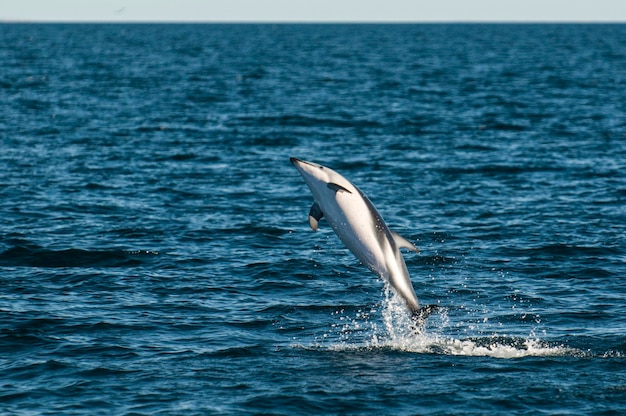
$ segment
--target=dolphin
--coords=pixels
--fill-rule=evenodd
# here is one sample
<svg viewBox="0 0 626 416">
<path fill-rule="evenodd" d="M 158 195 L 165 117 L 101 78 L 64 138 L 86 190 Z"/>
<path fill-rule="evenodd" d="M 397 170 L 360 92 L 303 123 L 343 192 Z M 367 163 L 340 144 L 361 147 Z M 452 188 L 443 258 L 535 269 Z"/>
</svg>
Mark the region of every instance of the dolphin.
<svg viewBox="0 0 626 416">
<path fill-rule="evenodd" d="M 303 177 L 314 198 L 309 214 L 309 225 L 313 231 L 317 231 L 320 219 L 324 216 L 335 233 L 347 248 L 369 269 L 390 284 L 395 293 L 403 299 L 415 323 L 421 326 L 430 313 L 439 307 L 436 305 L 420 306 L 403 257 L 399 248 L 406 248 L 419 254 L 419 249 L 402 236 L 390 230 L 380 214 L 366 195 L 340 174 L 325 166 L 291 157 L 290 161 Z"/>
</svg>

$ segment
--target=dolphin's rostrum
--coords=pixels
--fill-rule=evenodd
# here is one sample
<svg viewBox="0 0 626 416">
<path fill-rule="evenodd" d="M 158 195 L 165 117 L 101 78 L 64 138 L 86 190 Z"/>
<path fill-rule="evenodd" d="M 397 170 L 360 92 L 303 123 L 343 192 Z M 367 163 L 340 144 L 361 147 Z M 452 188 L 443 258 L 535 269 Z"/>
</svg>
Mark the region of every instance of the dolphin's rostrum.
<svg viewBox="0 0 626 416">
<path fill-rule="evenodd" d="M 320 219 L 324 217 L 345 246 L 364 264 L 372 271 L 383 278 L 404 301 L 415 322 L 421 325 L 429 314 L 436 309 L 438 305 L 431 305 L 420 308 L 404 259 L 399 249 L 406 248 L 415 252 L 420 252 L 413 244 L 398 234 L 390 230 L 379 213 L 369 199 L 359 189 L 337 172 L 325 166 L 291 157 L 291 162 L 301 174 L 313 195 L 314 201 L 309 213 L 309 224 L 313 231 L 317 230 Z"/>
</svg>

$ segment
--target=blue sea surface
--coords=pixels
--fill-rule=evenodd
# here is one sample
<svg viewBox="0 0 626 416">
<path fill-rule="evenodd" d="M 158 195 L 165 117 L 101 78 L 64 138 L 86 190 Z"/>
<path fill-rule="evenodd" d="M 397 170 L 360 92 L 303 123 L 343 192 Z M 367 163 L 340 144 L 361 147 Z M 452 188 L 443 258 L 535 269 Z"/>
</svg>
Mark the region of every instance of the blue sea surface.
<svg viewBox="0 0 626 416">
<path fill-rule="evenodd" d="M 244 414 L 392 414 L 397 415 L 514 414 L 626 414 L 626 25 L 552 24 L 295 25 L 211 24 L 0 24 L 0 413 L 10 415 L 67 414 L 135 415 Z M 313 196 L 289 161 L 291 155 L 336 169 L 368 195 L 392 229 L 418 245 L 422 254 L 403 253 L 420 303 L 441 305 L 420 334 L 414 333 L 402 302 L 346 249 L 323 219 L 316 234 L 306 223 Z"/>
</svg>

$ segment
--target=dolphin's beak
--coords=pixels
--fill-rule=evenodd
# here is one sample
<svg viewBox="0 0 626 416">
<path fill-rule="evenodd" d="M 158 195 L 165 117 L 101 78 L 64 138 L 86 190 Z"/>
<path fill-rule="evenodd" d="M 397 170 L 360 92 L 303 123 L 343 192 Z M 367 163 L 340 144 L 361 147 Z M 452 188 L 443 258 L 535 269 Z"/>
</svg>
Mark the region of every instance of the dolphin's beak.
<svg viewBox="0 0 626 416">
<path fill-rule="evenodd" d="M 305 182 L 313 194 L 315 199 L 320 197 L 319 190 L 323 187 L 325 187 L 328 182 L 328 176 L 324 170 L 324 167 L 315 163 L 302 160 L 294 157 L 290 157 L 290 160 L 296 169 L 302 176 Z"/>
<path fill-rule="evenodd" d="M 323 170 L 325 168 L 324 167 L 315 163 L 299 159 L 294 157 L 290 157 L 291 162 L 298 170 L 305 171 L 305 166 L 307 166 L 311 168 L 318 168 Z"/>
<path fill-rule="evenodd" d="M 299 159 L 294 157 L 290 157 L 290 161 L 294 166 L 302 175 L 306 177 L 305 173 L 306 175 L 312 175 L 315 167 L 317 167 L 316 164 Z"/>
<path fill-rule="evenodd" d="M 302 166 L 304 163 L 303 161 L 294 157 L 290 157 L 290 161 L 295 168 L 302 174 L 304 173 Z"/>
<path fill-rule="evenodd" d="M 292 164 L 296 167 L 300 167 L 303 165 L 316 166 L 316 164 L 299 159 L 294 157 L 290 157 L 290 160 Z"/>
</svg>

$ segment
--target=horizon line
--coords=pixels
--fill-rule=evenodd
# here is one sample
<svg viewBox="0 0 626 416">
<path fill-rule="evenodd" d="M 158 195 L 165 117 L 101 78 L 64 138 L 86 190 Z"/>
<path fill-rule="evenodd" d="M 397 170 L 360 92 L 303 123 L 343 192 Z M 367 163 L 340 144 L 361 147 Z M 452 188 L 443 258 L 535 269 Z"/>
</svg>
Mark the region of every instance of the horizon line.
<svg viewBox="0 0 626 416">
<path fill-rule="evenodd" d="M 269 25 L 292 24 L 317 24 L 321 25 L 328 24 L 397 24 L 401 25 L 416 24 L 626 24 L 626 20 L 507 20 L 433 20 L 318 20 L 202 20 L 113 20 L 67 19 L 69 20 L 57 19 L 36 19 L 30 20 L 22 19 L 0 18 L 0 24 L 10 24 L 14 23 L 19 24 L 265 24 Z"/>
</svg>

